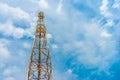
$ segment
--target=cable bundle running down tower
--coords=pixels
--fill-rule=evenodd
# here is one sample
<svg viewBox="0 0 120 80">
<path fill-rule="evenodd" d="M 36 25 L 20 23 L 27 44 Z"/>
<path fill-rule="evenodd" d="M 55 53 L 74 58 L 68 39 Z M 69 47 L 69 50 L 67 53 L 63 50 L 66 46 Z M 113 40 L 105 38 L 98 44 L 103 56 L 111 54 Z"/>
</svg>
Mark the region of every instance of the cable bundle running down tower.
<svg viewBox="0 0 120 80">
<path fill-rule="evenodd" d="M 52 65 L 50 56 L 50 52 L 47 46 L 46 31 L 46 27 L 45 27 L 43 19 L 44 19 L 44 13 L 42 12 L 41 11 L 38 15 L 38 20 L 36 28 L 36 32 L 33 46 L 32 51 L 30 58 L 30 61 L 28 71 L 28 80 L 50 80 L 51 78 L 52 69 Z"/>
</svg>

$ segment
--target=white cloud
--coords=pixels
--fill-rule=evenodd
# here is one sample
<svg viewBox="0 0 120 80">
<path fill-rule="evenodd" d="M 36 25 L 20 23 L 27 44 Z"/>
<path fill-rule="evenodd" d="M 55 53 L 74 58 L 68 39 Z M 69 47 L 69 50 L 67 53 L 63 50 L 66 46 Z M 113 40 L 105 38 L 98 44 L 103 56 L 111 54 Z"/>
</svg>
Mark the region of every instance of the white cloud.
<svg viewBox="0 0 120 80">
<path fill-rule="evenodd" d="M 9 41 L 5 39 L 0 39 L 0 68 L 3 68 L 6 64 L 5 63 L 11 56 L 10 51 L 8 49 L 9 44 L 10 45 Z"/>
<path fill-rule="evenodd" d="M 7 5 L 9 4 L 1 3 L 0 1 L 0 16 L 3 16 L 3 19 L 5 19 L 5 22 L 4 23 L 0 23 L 0 27 L 1 25 L 0 29 L 0 33 L 4 34 L 6 36 L 13 36 L 13 37 L 18 39 L 23 37 L 24 35 L 32 37 L 30 36 L 34 35 L 32 33 L 34 32 L 31 32 L 35 30 L 34 29 L 30 27 L 30 28 L 24 29 L 19 26 L 14 26 L 13 24 L 17 19 L 17 21 L 21 20 L 29 22 L 32 22 L 30 21 L 34 19 L 35 18 L 32 19 L 30 15 L 26 12 L 20 8 L 18 7 L 14 7 Z M 29 25 L 33 26 L 32 23 Z M 32 31 L 29 30 L 31 29 Z"/>
<path fill-rule="evenodd" d="M 29 14 L 20 8 L 18 7 L 14 7 L 7 5 L 9 4 L 1 3 L 0 1 L 0 15 L 4 17 L 5 17 L 6 21 L 7 22 L 1 23 L 0 24 L 1 28 L 0 26 L 0 32 L 5 35 L 8 36 L 13 36 L 13 37 L 18 39 L 23 37 L 24 35 L 28 37 L 33 37 L 34 35 L 35 29 L 37 18 L 37 17 L 30 16 L 30 14 Z M 25 21 L 29 22 L 30 26 L 29 27 L 25 29 L 20 27 L 21 26 L 15 26 L 13 25 L 14 21 L 18 20 L 22 20 L 21 19 L 24 21 Z M 37 4 L 38 2 L 40 6 L 47 8 L 49 7 L 47 1 L 45 0 L 39 0 L 39 3 L 37 0 Z"/>
<path fill-rule="evenodd" d="M 3 75 L 8 75 L 12 74 L 12 71 L 14 71 L 10 69 L 6 69 L 5 71 L 4 69 Z"/>
<path fill-rule="evenodd" d="M 31 45 L 27 42 L 24 42 L 23 44 L 24 48 L 29 49 Z"/>
<path fill-rule="evenodd" d="M 53 49 L 57 49 L 59 47 L 55 44 L 51 44 Z"/>
<path fill-rule="evenodd" d="M 78 61 L 82 64 L 87 68 L 96 68 L 96 67 L 101 71 L 106 71 L 104 70 L 109 69 L 110 65 L 112 65 L 112 64 L 116 58 L 116 51 L 115 47 L 114 42 L 103 38 L 101 38 L 101 40 L 93 42 L 91 41 L 83 41 L 81 45 L 80 44 L 78 49 L 80 50 L 76 50 L 76 53 L 78 53 L 77 58 L 78 56 Z"/>
<path fill-rule="evenodd" d="M 49 8 L 49 6 L 46 0 L 39 0 L 39 2 L 38 2 L 40 7 L 47 9 Z"/>
<path fill-rule="evenodd" d="M 104 30 L 101 34 L 102 37 L 104 37 L 108 38 L 112 36 L 112 35 L 105 31 Z"/>
<path fill-rule="evenodd" d="M 115 1 L 112 7 L 114 8 L 118 8 L 119 10 L 120 6 L 120 0 L 115 0 Z"/>
<path fill-rule="evenodd" d="M 109 4 L 110 4 L 109 0 L 102 0 L 102 4 L 99 9 L 100 9 L 100 14 L 104 17 L 105 17 L 107 22 L 106 22 L 104 26 L 105 26 L 107 30 L 107 27 L 110 27 L 114 25 L 115 24 L 114 21 L 114 17 L 112 16 L 114 16 L 112 12 L 110 12 L 110 9 Z"/>
<path fill-rule="evenodd" d="M 4 19 L 6 21 L 4 23 L 0 23 L 1 28 L 0 26 L 0 32 L 5 35 L 8 36 L 13 36 L 14 38 L 18 38 L 18 39 L 23 37 L 24 35 L 29 37 L 33 37 L 33 33 L 35 29 L 34 30 L 35 23 L 33 27 L 33 24 L 34 22 L 32 21 L 35 21 L 35 18 L 33 18 L 29 15 L 31 14 L 29 14 L 20 8 L 18 7 L 14 7 L 7 5 L 9 4 L 1 3 L 0 1 L 0 16 L 4 17 L 0 20 Z M 20 20 L 27 22 L 31 22 L 30 25 L 30 27 L 26 29 L 24 29 L 19 26 L 15 26 L 13 25 L 15 21 L 19 21 Z M 21 25 L 23 25 L 22 23 Z"/>
<path fill-rule="evenodd" d="M 56 10 L 58 14 L 61 14 L 63 6 L 63 0 L 60 0 L 60 1 Z"/>
<path fill-rule="evenodd" d="M 35 29 L 35 25 L 31 24 L 31 27 L 26 28 L 26 29 L 16 26 L 13 25 L 12 21 L 7 21 L 6 23 L 2 24 L 0 22 L 0 27 L 1 25 L 0 29 L 0 33 L 4 35 L 5 36 L 11 36 L 15 38 L 15 39 L 19 39 L 25 36 L 28 37 L 32 37 L 33 38 L 34 37 Z"/>
<path fill-rule="evenodd" d="M 24 33 L 27 37 L 31 37 L 34 38 L 34 37 L 36 26 L 37 17 L 34 17 L 32 22 L 30 24 L 31 26 L 25 29 Z"/>
<path fill-rule="evenodd" d="M 55 73 L 54 77 L 54 80 L 77 80 L 78 76 L 74 74 L 73 74 L 71 69 L 68 69 L 67 71 L 60 73 L 62 72 L 56 72 L 55 70 L 54 75 Z"/>
<path fill-rule="evenodd" d="M 113 26 L 115 24 L 112 19 L 108 19 L 106 24 L 104 25 L 106 26 L 110 27 L 108 26 Z"/>
<path fill-rule="evenodd" d="M 70 40 L 70 42 L 62 43 L 63 44 L 63 48 L 62 49 L 64 53 L 70 55 L 72 56 L 76 59 L 75 60 L 77 59 L 78 63 L 77 61 L 76 64 L 81 64 L 87 68 L 96 68 L 96 66 L 99 70 L 104 71 L 107 69 L 109 69 L 109 65 L 110 67 L 114 61 L 115 59 L 116 61 L 116 54 L 117 56 L 116 47 L 115 41 L 116 40 L 112 39 L 112 34 L 109 33 L 102 29 L 100 24 L 95 21 L 92 21 L 88 22 L 87 20 L 87 25 L 85 21 L 84 23 L 83 21 L 82 26 L 77 25 L 77 22 L 76 24 L 76 28 L 78 29 L 74 30 L 72 29 L 73 32 L 71 32 L 76 34 L 70 34 L 72 39 L 71 41 L 70 38 L 65 38 L 67 39 L 66 40 L 68 39 L 68 41 Z M 74 51 L 70 54 L 69 54 L 71 50 L 72 51 Z M 77 57 L 75 57 L 73 56 L 76 56 Z"/>
<path fill-rule="evenodd" d="M 67 73 L 70 74 L 72 74 L 72 69 L 68 69 Z"/>
<path fill-rule="evenodd" d="M 23 28 L 13 26 L 11 22 L 7 22 L 6 24 L 0 24 L 1 28 L 0 26 L 0 32 L 5 35 L 8 36 L 12 36 L 16 38 L 20 38 L 23 37 L 24 33 L 24 29 L 21 29 Z"/>
<path fill-rule="evenodd" d="M 100 7 L 100 11 L 102 12 L 100 12 L 103 16 L 107 17 L 111 17 L 112 15 L 108 10 L 109 6 L 108 8 L 109 1 L 107 0 L 102 0 L 102 5 Z"/>
<path fill-rule="evenodd" d="M 20 70 L 18 67 L 14 66 L 13 66 L 11 67 L 10 67 L 4 70 L 3 75 L 5 76 L 9 76 L 14 74 L 21 71 Z"/>
<path fill-rule="evenodd" d="M 22 19 L 29 20 L 30 18 L 29 14 L 21 9 L 16 7 L 17 8 L 13 7 L 12 7 L 6 4 L 0 2 L 0 14 L 5 15 L 3 16 L 7 16 L 7 18 L 14 19 Z"/>
<path fill-rule="evenodd" d="M 10 55 L 9 51 L 4 47 L 1 47 L 0 45 L 0 56 L 3 58 L 8 58 Z"/>
<path fill-rule="evenodd" d="M 52 38 L 52 35 L 48 33 L 47 36 L 47 38 L 48 40 Z"/>
<path fill-rule="evenodd" d="M 12 77 L 8 77 L 3 80 L 16 80 Z"/>
<path fill-rule="evenodd" d="M 9 51 L 7 47 L 8 44 L 9 46 L 9 41 L 5 39 L 0 39 L 0 59 L 1 61 L 7 59 L 11 56 Z"/>
</svg>

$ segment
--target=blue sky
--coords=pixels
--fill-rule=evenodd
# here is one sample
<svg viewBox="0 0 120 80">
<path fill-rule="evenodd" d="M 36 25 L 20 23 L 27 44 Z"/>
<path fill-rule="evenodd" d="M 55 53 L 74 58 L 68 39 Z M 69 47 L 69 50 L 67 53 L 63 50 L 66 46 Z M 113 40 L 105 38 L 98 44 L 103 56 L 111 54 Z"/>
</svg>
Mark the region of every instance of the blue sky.
<svg viewBox="0 0 120 80">
<path fill-rule="evenodd" d="M 0 80 L 27 80 L 27 73 L 30 55 L 34 38 L 36 22 L 37 20 L 37 15 L 39 11 L 43 11 L 45 14 L 45 23 L 47 30 L 47 36 L 49 48 L 50 48 L 53 65 L 53 74 L 54 80 L 120 80 L 120 24 L 120 0 L 0 0 Z"/>
</svg>

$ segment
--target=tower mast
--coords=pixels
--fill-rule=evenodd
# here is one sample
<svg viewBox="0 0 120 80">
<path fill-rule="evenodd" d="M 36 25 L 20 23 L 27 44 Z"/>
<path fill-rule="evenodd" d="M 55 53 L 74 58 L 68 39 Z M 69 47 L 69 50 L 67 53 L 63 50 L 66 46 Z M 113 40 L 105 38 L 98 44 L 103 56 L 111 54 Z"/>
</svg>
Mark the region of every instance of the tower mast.
<svg viewBox="0 0 120 80">
<path fill-rule="evenodd" d="M 44 24 L 44 13 L 42 12 L 41 11 L 38 15 L 38 19 L 36 28 L 36 32 L 33 46 L 31 54 L 30 59 L 28 70 L 28 80 L 49 80 L 51 79 L 52 67 L 52 63 L 51 61 L 49 48 L 47 46 L 46 30 L 46 28 Z"/>
</svg>

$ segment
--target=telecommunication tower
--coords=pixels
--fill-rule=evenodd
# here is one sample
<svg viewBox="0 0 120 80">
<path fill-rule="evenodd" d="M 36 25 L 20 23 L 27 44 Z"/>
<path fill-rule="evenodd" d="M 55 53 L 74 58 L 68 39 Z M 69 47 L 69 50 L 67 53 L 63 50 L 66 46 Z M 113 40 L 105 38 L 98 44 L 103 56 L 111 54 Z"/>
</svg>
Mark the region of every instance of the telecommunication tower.
<svg viewBox="0 0 120 80">
<path fill-rule="evenodd" d="M 42 12 L 41 11 L 38 15 L 38 19 L 36 28 L 36 32 L 33 46 L 31 54 L 30 59 L 28 70 L 28 80 L 51 80 L 52 67 L 52 63 L 51 61 L 49 48 L 47 46 L 46 30 L 46 28 L 44 24 L 44 13 Z"/>
</svg>

